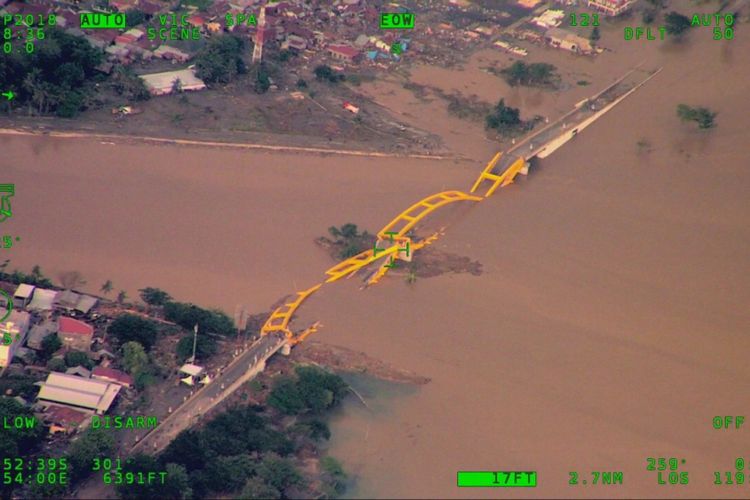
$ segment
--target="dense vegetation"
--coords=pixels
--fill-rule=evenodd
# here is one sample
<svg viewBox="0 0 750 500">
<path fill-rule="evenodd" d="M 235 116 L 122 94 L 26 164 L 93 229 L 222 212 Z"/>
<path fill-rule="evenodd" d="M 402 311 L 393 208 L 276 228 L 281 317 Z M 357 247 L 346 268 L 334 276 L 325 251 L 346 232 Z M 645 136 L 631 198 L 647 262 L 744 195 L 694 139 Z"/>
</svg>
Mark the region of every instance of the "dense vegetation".
<svg viewBox="0 0 750 500">
<path fill-rule="evenodd" d="M 527 64 L 522 61 L 516 61 L 510 66 L 500 71 L 500 73 L 505 79 L 509 85 L 514 86 L 520 85 L 525 86 L 550 87 L 555 85 L 559 81 L 559 77 L 556 72 L 556 66 L 546 63 L 533 63 Z"/>
<path fill-rule="evenodd" d="M 171 301 L 172 297 L 166 292 L 158 288 L 151 287 L 147 287 L 139 290 L 139 294 L 142 300 L 147 304 L 151 306 L 162 306 Z"/>
<path fill-rule="evenodd" d="M 366 231 L 360 233 L 356 224 L 347 223 L 339 227 L 331 226 L 328 230 L 330 235 L 334 238 L 333 243 L 339 250 L 338 252 L 340 259 L 346 259 L 368 249 L 374 241 L 374 237 Z"/>
<path fill-rule="evenodd" d="M 527 125 L 520 119 L 520 112 L 518 108 L 506 106 L 502 98 L 486 118 L 486 128 L 495 130 L 504 135 L 512 135 L 527 129 Z"/>
<path fill-rule="evenodd" d="M 679 37 L 685 33 L 691 26 L 691 21 L 688 17 L 673 11 L 664 16 L 666 32 L 670 35 Z"/>
<path fill-rule="evenodd" d="M 148 351 L 156 342 L 158 331 L 156 324 L 152 321 L 133 314 L 124 314 L 119 316 L 109 325 L 108 334 L 112 335 L 122 344 L 132 341 L 138 342 Z"/>
<path fill-rule="evenodd" d="M 34 41 L 34 52 L 21 54 L 15 50 L 0 57 L 0 80 L 3 84 L 3 91 L 11 90 L 17 94 L 17 99 L 11 102 L 25 105 L 41 114 L 54 113 L 62 117 L 73 117 L 87 107 L 88 101 L 93 92 L 96 68 L 102 62 L 102 52 L 94 48 L 83 38 L 68 34 L 57 28 L 46 27 L 44 39 Z"/>
<path fill-rule="evenodd" d="M 686 122 L 693 121 L 697 123 L 700 129 L 708 129 L 715 126 L 715 118 L 717 113 L 713 112 L 707 108 L 703 107 L 695 107 L 695 108 L 685 104 L 679 104 L 677 107 L 677 114 L 682 121 Z"/>
<path fill-rule="evenodd" d="M 329 66 L 324 64 L 318 66 L 313 70 L 317 80 L 322 81 L 326 81 L 330 83 L 337 83 L 346 79 L 345 75 L 334 70 Z"/>
<path fill-rule="evenodd" d="M 301 448 L 313 446 L 317 440 L 330 438 L 330 431 L 325 423 L 309 416 L 301 416 L 280 429 L 264 411 L 262 406 L 235 406 L 211 420 L 201 430 L 185 430 L 155 459 L 140 458 L 138 463 L 151 461 L 142 469 L 161 470 L 171 467 L 180 467 L 179 484 L 171 484 L 171 496 L 158 488 L 134 485 L 117 489 L 122 498 L 179 498 L 192 494 L 195 499 L 241 493 L 241 498 L 285 498 L 310 496 L 304 492 L 312 488 L 302 471 L 295 466 L 292 454 Z M 326 496 L 330 498 L 343 491 L 346 476 L 338 463 L 331 458 L 321 462 L 323 491 L 315 491 L 314 497 Z M 328 374 L 317 368 L 301 368 L 296 371 L 303 374 L 296 382 L 304 378 L 309 383 L 324 380 L 327 385 L 336 389 L 338 396 L 332 400 L 339 401 L 343 381 L 337 376 Z M 328 397 L 309 397 L 314 408 L 331 407 L 322 404 Z M 305 393 L 313 392 L 305 388 Z"/>
<path fill-rule="evenodd" d="M 298 366 L 295 370 L 295 376 L 283 377 L 278 378 L 268 399 L 268 404 L 285 414 L 292 415 L 298 415 L 304 413 L 319 414 L 338 404 L 347 392 L 347 386 L 341 378 L 312 366 Z"/>
<path fill-rule="evenodd" d="M 228 335 L 234 332 L 234 326 L 232 320 L 224 313 L 218 310 L 210 310 L 204 309 L 189 303 L 171 302 L 167 302 L 164 306 L 164 314 L 166 319 L 175 323 L 186 329 L 192 331 L 195 325 L 197 324 L 201 333 L 214 333 L 222 335 Z"/>
<path fill-rule="evenodd" d="M 41 287 L 54 287 L 50 279 L 43 275 L 40 266 L 37 265 L 33 266 L 31 273 L 27 274 L 18 270 L 8 273 L 6 270 L 10 264 L 10 260 L 6 258 L 0 266 L 0 281 L 6 281 L 16 284 L 25 283 Z M 2 59 L 0 59 L 0 68 L 3 64 Z"/>
<path fill-rule="evenodd" d="M 228 83 L 238 75 L 246 72 L 246 66 L 241 56 L 243 48 L 243 40 L 235 36 L 229 35 L 222 35 L 211 38 L 207 45 L 197 54 L 195 62 L 198 77 L 202 79 L 207 83 Z"/>
</svg>

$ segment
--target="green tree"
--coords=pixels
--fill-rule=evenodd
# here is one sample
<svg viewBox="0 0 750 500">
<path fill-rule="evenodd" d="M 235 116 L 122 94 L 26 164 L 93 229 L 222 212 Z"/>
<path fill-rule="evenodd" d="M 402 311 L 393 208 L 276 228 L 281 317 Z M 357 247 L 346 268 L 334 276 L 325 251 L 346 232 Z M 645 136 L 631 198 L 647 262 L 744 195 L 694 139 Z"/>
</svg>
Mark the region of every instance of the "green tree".
<svg viewBox="0 0 750 500">
<path fill-rule="evenodd" d="M 655 9 L 649 8 L 647 8 L 643 10 L 642 16 L 642 20 L 644 24 L 649 25 L 653 23 L 656 18 L 657 13 Z"/>
<path fill-rule="evenodd" d="M 72 90 L 66 90 L 59 94 L 60 98 L 56 107 L 56 116 L 64 118 L 73 118 L 77 116 L 84 107 L 85 97 L 83 93 Z"/>
<path fill-rule="evenodd" d="M 163 483 L 159 480 L 143 484 L 136 482 L 132 484 L 119 484 L 115 488 L 119 498 L 136 500 L 143 499 L 189 499 L 193 497 L 188 474 L 183 466 L 174 463 L 170 463 L 163 467 L 158 459 L 152 456 L 144 454 L 137 454 L 125 461 L 122 470 L 122 474 L 132 473 L 136 475 L 140 472 L 145 475 L 151 472 L 163 470 L 167 473 Z"/>
<path fill-rule="evenodd" d="M 128 100 L 137 101 L 144 101 L 150 99 L 151 95 L 143 80 L 138 76 L 134 72 L 131 68 L 125 66 L 117 65 L 109 78 L 113 89 L 117 94 L 122 96 Z"/>
<path fill-rule="evenodd" d="M 64 357 L 65 363 L 67 367 L 83 366 L 85 368 L 90 369 L 94 366 L 92 361 L 85 352 L 73 350 L 66 352 Z"/>
<path fill-rule="evenodd" d="M 158 332 L 154 322 L 132 314 L 123 314 L 119 316 L 109 325 L 108 332 L 116 337 L 121 344 L 132 341 L 139 342 L 147 352 L 156 341 Z"/>
<path fill-rule="evenodd" d="M 64 359 L 60 358 L 53 358 L 48 361 L 46 366 L 50 371 L 59 372 L 65 372 L 67 367 L 66 363 L 65 363 Z"/>
<path fill-rule="evenodd" d="M 288 459 L 283 458 L 273 453 L 267 453 L 263 458 L 257 469 L 257 476 L 266 484 L 271 486 L 284 494 L 288 488 L 302 484 L 302 476 Z"/>
<path fill-rule="evenodd" d="M 109 430 L 100 428 L 89 428 L 77 440 L 72 443 L 68 449 L 67 457 L 70 468 L 70 477 L 74 483 L 79 481 L 89 476 L 92 472 L 92 466 L 94 458 L 102 458 L 112 457 L 115 450 L 115 443 L 113 435 Z"/>
<path fill-rule="evenodd" d="M 691 27 L 691 21 L 688 17 L 678 13 L 678 12 L 673 11 L 664 16 L 666 32 L 670 35 L 673 35 L 679 38 Z"/>
<path fill-rule="evenodd" d="M 245 67 L 241 57 L 243 47 L 243 43 L 240 38 L 230 35 L 219 35 L 221 36 L 212 37 L 208 44 L 199 53 L 196 57 L 196 62 L 197 76 L 208 83 L 228 83 L 240 73 L 245 72 Z"/>
<path fill-rule="evenodd" d="M 139 292 L 141 299 L 147 304 L 153 306 L 162 306 L 168 302 L 173 298 L 166 292 L 158 288 L 146 287 L 147 288 L 140 289 Z"/>
<path fill-rule="evenodd" d="M 593 27 L 593 28 L 589 37 L 590 41 L 592 45 L 596 45 L 598 41 L 599 41 L 601 37 L 600 32 L 598 26 Z"/>
<path fill-rule="evenodd" d="M 131 9 L 126 12 L 126 25 L 128 28 L 135 27 L 145 22 L 147 17 L 145 13 L 138 9 Z"/>
<path fill-rule="evenodd" d="M 330 66 L 323 64 L 324 65 L 319 65 L 313 70 L 317 80 L 322 81 L 327 81 L 330 83 L 337 83 L 346 79 L 344 75 L 333 70 Z"/>
<path fill-rule="evenodd" d="M 196 343 L 196 358 L 203 360 L 205 360 L 215 354 L 218 348 L 216 342 L 213 338 L 206 335 L 201 335 L 199 331 Z M 185 361 L 192 356 L 194 337 L 192 333 L 181 338 L 176 347 L 176 352 L 178 359 L 181 363 Z"/>
<path fill-rule="evenodd" d="M 27 498 L 32 498 L 36 499 L 43 498 L 47 498 L 58 499 L 67 497 L 66 493 L 68 488 L 67 485 L 56 483 L 48 483 L 50 482 L 40 483 L 36 481 L 31 481 L 28 492 Z"/>
<path fill-rule="evenodd" d="M 186 329 L 192 330 L 194 325 L 198 324 L 200 333 L 217 333 L 223 335 L 230 335 L 235 333 L 235 328 L 231 318 L 221 311 L 215 310 L 206 310 L 192 304 L 176 302 L 169 302 L 164 305 L 164 314 L 166 319 L 176 323 Z"/>
<path fill-rule="evenodd" d="M 122 344 L 123 358 L 123 366 L 127 372 L 134 376 L 138 373 L 148 369 L 149 365 L 149 358 L 143 346 L 138 342 L 134 341 L 130 341 Z"/>
<path fill-rule="evenodd" d="M 111 280 L 110 281 L 109 279 L 104 282 L 100 288 L 100 291 L 107 295 L 111 292 L 113 288 L 113 284 Z"/>
<path fill-rule="evenodd" d="M 707 108 L 703 107 L 698 107 L 694 108 L 685 104 L 679 104 L 677 107 L 677 114 L 682 121 L 695 121 L 701 129 L 707 129 L 715 126 L 715 118 L 717 113 L 713 112 Z"/>
<path fill-rule="evenodd" d="M 503 134 L 509 134 L 518 130 L 524 125 L 520 118 L 520 114 L 519 109 L 506 106 L 503 99 L 501 99 L 490 114 L 486 118 L 486 128 L 494 129 Z"/>
<path fill-rule="evenodd" d="M 181 432 L 166 448 L 160 457 L 162 462 L 179 464 L 185 468 L 188 473 L 203 469 L 209 457 L 208 452 L 209 448 L 201 436 L 201 432 L 196 430 L 187 430 Z"/>
<path fill-rule="evenodd" d="M 294 369 L 298 379 L 297 384 L 298 390 L 300 395 L 304 401 L 306 407 L 315 413 L 319 413 L 337 404 L 346 395 L 348 388 L 347 384 L 339 376 L 327 372 L 315 366 L 298 366 Z"/>
<path fill-rule="evenodd" d="M 320 462 L 323 473 L 323 482 L 333 491 L 329 492 L 340 496 L 346 489 L 347 476 L 340 462 L 331 456 L 324 456 Z"/>
<path fill-rule="evenodd" d="M 315 441 L 324 440 L 329 440 L 331 436 L 331 432 L 328 426 L 324 421 L 317 419 L 312 419 L 300 422 L 299 422 L 292 427 L 293 431 L 298 434 Z"/>
<path fill-rule="evenodd" d="M 185 468 L 178 464 L 172 463 L 168 463 L 164 469 L 167 473 L 165 485 L 163 487 L 163 493 L 162 498 L 177 499 L 183 499 L 187 500 L 193 498 L 193 494 L 190 485 L 190 479 Z"/>
<path fill-rule="evenodd" d="M 500 73 L 505 79 L 508 84 L 512 86 L 522 85 L 527 86 L 552 86 L 559 77 L 556 73 L 556 66 L 546 63 L 535 63 L 527 64 L 522 61 L 516 61 L 510 66 L 500 71 Z"/>
<path fill-rule="evenodd" d="M 296 83 L 296 87 L 299 89 L 302 89 L 307 88 L 308 85 L 305 79 L 299 78 Z"/>
<path fill-rule="evenodd" d="M 12 429 L 5 429 L 0 435 L 0 462 L 6 459 L 25 458 L 31 456 L 38 448 L 44 437 L 46 429 L 39 423 L 32 428 Z M 25 407 L 10 397 L 0 396 L 0 422 L 10 422 L 19 417 L 30 419 L 34 418 L 32 409 Z M 3 498 L 11 498 L 11 494 L 17 485 L 4 483 L 0 487 L 0 492 Z M 5 468 L 6 477 L 11 475 L 15 478 L 16 473 L 11 469 Z M 15 499 L 23 496 L 13 495 Z"/>
<path fill-rule="evenodd" d="M 44 360 L 49 360 L 52 356 L 55 353 L 62 347 L 62 343 L 57 334 L 53 333 L 46 336 L 42 341 L 41 346 L 40 357 Z"/>
<path fill-rule="evenodd" d="M 125 302 L 127 298 L 127 293 L 123 290 L 121 290 L 118 294 L 116 300 L 116 301 L 119 305 L 123 305 Z"/>
<path fill-rule="evenodd" d="M 16 452 L 16 456 L 21 457 L 28 456 L 41 442 L 46 431 L 42 425 L 35 425 L 34 427 L 9 430 L 5 430 L 2 434 L 8 441 L 4 443 L 0 448 L 0 458 L 9 457 L 2 452 L 10 450 Z M 0 396 L 0 421 L 5 422 L 12 422 L 16 417 L 33 418 L 34 414 L 31 408 L 25 407 L 13 399 L 5 396 Z"/>
<path fill-rule="evenodd" d="M 286 414 L 293 415 L 300 413 L 304 409 L 305 403 L 294 379 L 287 377 L 281 377 L 276 380 L 267 401 L 270 406 Z"/>
<path fill-rule="evenodd" d="M 254 499 L 263 500 L 274 500 L 282 498 L 279 490 L 267 484 L 261 479 L 257 477 L 253 477 L 247 481 L 240 496 L 241 499 L 256 500 Z"/>
<path fill-rule="evenodd" d="M 265 69 L 261 68 L 257 74 L 256 81 L 254 87 L 256 93 L 261 94 L 267 92 L 271 85 L 271 82 L 268 73 Z"/>
<path fill-rule="evenodd" d="M 236 491 L 242 488 L 253 473 L 255 468 L 255 462 L 248 453 L 230 456 L 221 456 L 207 464 L 206 473 L 211 478 L 209 486 L 212 491 L 223 492 L 229 492 Z"/>
</svg>

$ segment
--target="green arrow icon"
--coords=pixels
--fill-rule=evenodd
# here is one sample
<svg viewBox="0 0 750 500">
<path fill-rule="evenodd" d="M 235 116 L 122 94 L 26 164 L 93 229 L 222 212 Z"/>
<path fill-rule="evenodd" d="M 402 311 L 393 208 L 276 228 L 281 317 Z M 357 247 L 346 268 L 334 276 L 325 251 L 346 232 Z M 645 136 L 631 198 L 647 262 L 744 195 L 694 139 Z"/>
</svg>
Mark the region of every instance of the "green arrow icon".
<svg viewBox="0 0 750 500">
<path fill-rule="evenodd" d="M 400 55 L 403 51 L 402 52 L 402 47 L 400 43 L 394 43 L 391 47 L 391 53 L 395 55 Z"/>
<path fill-rule="evenodd" d="M 7 92 L 0 94 L 1 95 L 4 97 L 6 97 L 8 101 L 12 100 L 15 96 L 14 92 L 12 91 L 7 91 Z"/>
</svg>

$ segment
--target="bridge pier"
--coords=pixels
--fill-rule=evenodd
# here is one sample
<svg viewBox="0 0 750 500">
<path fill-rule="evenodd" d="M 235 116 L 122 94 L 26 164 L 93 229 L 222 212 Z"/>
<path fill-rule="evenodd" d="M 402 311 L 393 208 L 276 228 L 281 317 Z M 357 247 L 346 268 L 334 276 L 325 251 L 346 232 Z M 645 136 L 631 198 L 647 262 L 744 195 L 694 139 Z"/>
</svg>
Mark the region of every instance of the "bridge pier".
<svg viewBox="0 0 750 500">
<path fill-rule="evenodd" d="M 285 343 L 281 348 L 280 353 L 285 356 L 289 356 L 291 352 L 291 346 L 289 343 Z"/>
</svg>

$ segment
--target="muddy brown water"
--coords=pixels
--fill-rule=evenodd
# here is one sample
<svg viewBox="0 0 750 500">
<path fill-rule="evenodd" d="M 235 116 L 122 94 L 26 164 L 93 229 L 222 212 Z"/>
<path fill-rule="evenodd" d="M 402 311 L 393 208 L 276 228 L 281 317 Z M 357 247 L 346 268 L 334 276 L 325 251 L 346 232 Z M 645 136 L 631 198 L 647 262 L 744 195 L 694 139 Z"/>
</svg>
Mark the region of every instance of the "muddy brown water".
<svg viewBox="0 0 750 500">
<path fill-rule="evenodd" d="M 511 104 L 525 101 L 531 113 L 555 116 L 639 62 L 666 68 L 658 77 L 519 181 L 453 222 L 437 247 L 482 262 L 483 275 L 447 275 L 407 284 L 391 277 L 363 292 L 358 277 L 321 290 L 299 311 L 299 324 L 321 320 L 320 340 L 349 347 L 431 378 L 430 384 L 398 397 L 372 396 L 375 413 L 353 408 L 336 417 L 331 451 L 358 480 L 350 495 L 388 497 L 747 497 L 747 486 L 715 486 L 713 471 L 734 471 L 735 457 L 750 459 L 750 429 L 714 430 L 710 422 L 715 415 L 748 415 L 750 331 L 750 195 L 748 108 L 750 41 L 713 42 L 706 27 L 681 48 L 618 41 L 616 30 L 605 31 L 602 43 L 613 49 L 595 62 L 537 48 L 529 58 L 556 63 L 570 78 L 591 80 L 591 86 L 554 94 L 512 90 L 477 68 L 485 63 L 472 59 L 464 72 L 430 68 L 415 69 L 415 79 L 471 91 L 491 101 L 506 91 Z M 259 312 L 284 295 L 320 282 L 331 261 L 312 241 L 330 226 L 351 221 L 375 231 L 417 199 L 442 189 L 467 189 L 495 149 L 479 127 L 453 119 L 438 103 L 415 103 L 407 90 L 382 83 L 364 88 L 389 106 L 404 106 L 416 122 L 443 134 L 454 149 L 475 158 L 477 164 L 275 154 L 28 137 L 0 137 L 0 180 L 17 183 L 13 218 L 1 227 L 22 240 L 4 256 L 23 269 L 38 263 L 53 279 L 62 271 L 80 270 L 93 291 L 107 278 L 133 296 L 141 286 L 159 286 L 181 299 L 232 310 L 240 302 Z M 457 470 L 536 470 L 540 487 L 526 490 L 460 490 L 455 487 Z M 655 473 L 645 471 L 647 457 L 684 457 L 689 485 L 658 485 Z M 674 107 L 682 102 L 707 106 L 719 112 L 717 129 L 705 134 L 677 121 Z M 592 471 L 623 471 L 624 485 L 568 485 L 570 470 L 585 478 Z M 652 151 L 639 153 L 636 142 L 647 138 Z M 505 58 L 485 51 L 475 58 Z"/>
</svg>

